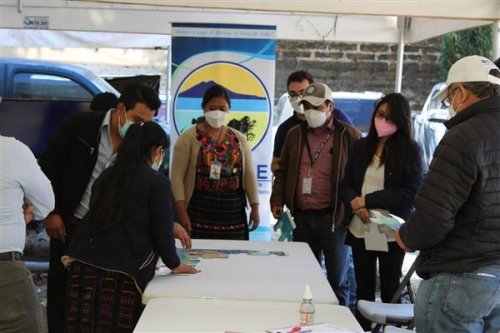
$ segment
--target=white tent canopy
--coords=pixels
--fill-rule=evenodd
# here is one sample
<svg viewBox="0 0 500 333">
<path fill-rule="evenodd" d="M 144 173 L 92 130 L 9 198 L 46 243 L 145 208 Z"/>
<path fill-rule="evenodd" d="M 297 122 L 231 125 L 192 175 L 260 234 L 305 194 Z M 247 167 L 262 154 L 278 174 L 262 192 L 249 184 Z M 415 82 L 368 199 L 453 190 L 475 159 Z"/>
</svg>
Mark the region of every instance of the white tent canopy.
<svg viewBox="0 0 500 333">
<path fill-rule="evenodd" d="M 172 1 L 166 0 L 93 0 L 98 2 L 117 3 L 169 6 L 173 7 L 177 6 L 189 8 L 210 8 L 275 12 L 287 12 L 333 14 L 375 15 L 388 16 L 406 16 L 436 18 L 448 18 L 494 20 L 500 19 L 500 2 L 496 0 L 471 0 L 467 1 L 439 0 L 336 0 L 321 1 L 281 0 L 222 0 L 182 1 L 176 0 Z"/>
<path fill-rule="evenodd" d="M 97 31 L 171 35 L 171 22 L 193 22 L 277 25 L 277 39 L 325 40 L 343 42 L 378 42 L 397 43 L 401 40 L 398 28 L 398 17 L 410 17 L 406 26 L 404 38 L 405 42 L 411 43 L 434 37 L 449 32 L 492 23 L 500 18 L 500 0 L 445 1 L 431 0 L 367 0 L 363 1 L 352 0 L 306 1 L 302 0 L 226 1 L 102 0 L 89 1 L 73 0 L 34 1 L 18 0 L 2 0 L 0 14 L 0 27 L 5 28 L 26 28 L 25 19 L 31 17 L 45 17 L 50 30 Z M 125 2 L 138 4 L 140 5 L 122 4 Z"/>
<path fill-rule="evenodd" d="M 400 91 L 403 55 L 405 43 L 413 43 L 450 32 L 487 24 L 500 23 L 500 0 L 472 0 L 466 1 L 444 0 L 260 0 L 203 0 L 199 1 L 187 0 L 96 0 L 92 1 L 76 0 L 31 1 L 23 0 L 3 0 L 0 4 L 0 28 L 20 29 L 35 28 L 30 22 L 42 22 L 42 28 L 57 31 L 107 32 L 170 35 L 172 22 L 180 22 L 255 24 L 276 25 L 278 39 L 318 40 L 344 42 L 364 42 L 399 43 L 395 91 Z M 12 31 L 11 35 L 2 33 L 0 43 L 21 44 L 20 40 L 28 40 L 17 38 Z M 165 47 L 160 40 L 149 38 L 150 47 Z M 102 39 L 103 46 L 110 47 L 110 39 Z M 494 54 L 498 57 L 500 45 L 497 41 Z M 143 38 L 141 45 L 145 47 L 148 38 Z M 493 40 L 499 41 L 498 31 Z M 86 44 L 97 41 L 87 39 Z"/>
<path fill-rule="evenodd" d="M 136 48 L 146 49 L 153 48 L 164 48 L 170 45 L 171 39 L 169 35 L 155 34 L 122 33 L 69 31 L 14 29 L 0 29 L 0 47 L 45 47 L 57 49 L 62 48 L 129 48 L 127 49 Z"/>
</svg>

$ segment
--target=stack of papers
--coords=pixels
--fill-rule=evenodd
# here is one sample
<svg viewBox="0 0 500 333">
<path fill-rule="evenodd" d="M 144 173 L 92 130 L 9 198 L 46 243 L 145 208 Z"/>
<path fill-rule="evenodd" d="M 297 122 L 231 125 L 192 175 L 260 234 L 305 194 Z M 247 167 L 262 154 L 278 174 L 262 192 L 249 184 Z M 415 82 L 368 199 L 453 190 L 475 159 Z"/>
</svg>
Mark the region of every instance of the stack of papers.
<svg viewBox="0 0 500 333">
<path fill-rule="evenodd" d="M 405 221 L 399 217 L 395 215 L 388 213 L 382 212 L 378 210 L 370 210 L 371 218 L 370 216 L 370 221 L 375 224 L 380 225 L 384 225 L 391 229 L 392 230 L 399 230 L 400 227 Z"/>
</svg>

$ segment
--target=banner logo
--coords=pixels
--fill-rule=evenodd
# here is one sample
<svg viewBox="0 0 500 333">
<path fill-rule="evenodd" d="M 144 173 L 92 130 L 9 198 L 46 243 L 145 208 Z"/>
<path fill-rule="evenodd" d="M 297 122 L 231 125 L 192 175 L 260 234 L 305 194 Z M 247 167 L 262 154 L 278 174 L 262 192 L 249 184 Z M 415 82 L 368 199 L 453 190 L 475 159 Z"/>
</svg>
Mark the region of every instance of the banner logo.
<svg viewBox="0 0 500 333">
<path fill-rule="evenodd" d="M 228 91 L 231 98 L 231 108 L 226 125 L 238 129 L 244 134 L 251 145 L 252 149 L 258 147 L 270 125 L 271 103 L 269 95 L 263 83 L 251 70 L 237 63 L 219 61 L 205 64 L 189 72 L 174 93 L 173 108 L 174 112 L 173 116 L 175 129 L 179 133 L 194 125 L 198 118 L 203 116 L 201 105 L 204 92 L 212 85 L 217 84 L 224 86 Z"/>
</svg>

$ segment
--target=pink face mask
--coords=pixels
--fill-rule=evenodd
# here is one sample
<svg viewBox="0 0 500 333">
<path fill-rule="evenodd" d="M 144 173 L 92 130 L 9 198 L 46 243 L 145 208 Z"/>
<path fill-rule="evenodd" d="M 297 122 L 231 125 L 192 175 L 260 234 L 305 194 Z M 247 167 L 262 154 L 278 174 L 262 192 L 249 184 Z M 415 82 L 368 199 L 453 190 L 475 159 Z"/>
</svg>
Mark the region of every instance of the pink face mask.
<svg viewBox="0 0 500 333">
<path fill-rule="evenodd" d="M 379 137 L 383 137 L 392 135 L 393 134 L 397 131 L 397 126 L 393 123 L 389 121 L 388 121 L 384 118 L 380 118 L 376 117 L 375 120 L 375 128 Z"/>
</svg>

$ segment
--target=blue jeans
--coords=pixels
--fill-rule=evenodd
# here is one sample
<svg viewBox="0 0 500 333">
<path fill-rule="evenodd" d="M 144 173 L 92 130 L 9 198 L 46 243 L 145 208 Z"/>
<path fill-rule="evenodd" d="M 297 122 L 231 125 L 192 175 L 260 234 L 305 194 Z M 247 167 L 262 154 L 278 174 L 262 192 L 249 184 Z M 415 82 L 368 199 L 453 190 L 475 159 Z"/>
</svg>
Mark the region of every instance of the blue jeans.
<svg viewBox="0 0 500 333">
<path fill-rule="evenodd" d="M 467 273 L 440 273 L 427 280 L 421 282 L 418 288 L 415 306 L 415 323 L 417 332 L 427 333 L 450 332 L 473 332 L 498 333 L 500 329 L 500 265 L 483 267 Z"/>
<path fill-rule="evenodd" d="M 298 212 L 294 216 L 296 227 L 293 232 L 293 240 L 308 243 L 317 260 L 321 263 L 321 252 L 324 256 L 327 278 L 335 294 L 339 301 L 340 305 L 349 305 L 349 283 L 348 274 L 349 265 L 350 247 L 344 244 L 347 231 L 345 227 L 336 228 L 332 233 L 332 214 L 318 215 L 314 215 Z"/>
</svg>

